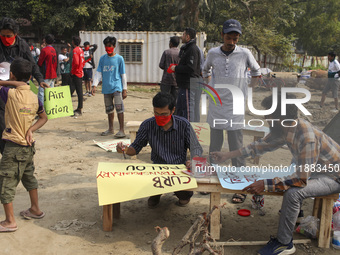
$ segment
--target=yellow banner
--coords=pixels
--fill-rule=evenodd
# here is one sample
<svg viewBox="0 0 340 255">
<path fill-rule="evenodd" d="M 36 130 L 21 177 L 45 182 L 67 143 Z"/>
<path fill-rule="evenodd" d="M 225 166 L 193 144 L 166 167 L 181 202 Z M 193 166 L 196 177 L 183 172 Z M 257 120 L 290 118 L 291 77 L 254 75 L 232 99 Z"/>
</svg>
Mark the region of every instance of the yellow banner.
<svg viewBox="0 0 340 255">
<path fill-rule="evenodd" d="M 132 163 L 113 163 L 101 162 L 98 164 L 97 175 L 97 183 L 99 203 L 100 206 L 104 205 L 117 203 L 171 192 L 195 188 L 197 187 L 196 179 L 183 173 L 182 170 L 186 170 L 185 165 L 170 165 L 154 164 Z"/>
<path fill-rule="evenodd" d="M 210 144 L 210 127 L 208 123 L 191 122 L 191 124 L 197 136 L 198 140 L 201 145 L 205 145 L 209 146 Z"/>
<path fill-rule="evenodd" d="M 73 112 L 73 108 L 70 91 L 70 87 L 68 86 L 59 86 L 61 87 L 46 88 L 44 91 L 44 105 L 46 113 L 48 117 L 48 119 L 52 119 L 61 117 L 70 116 L 74 114 Z"/>
</svg>

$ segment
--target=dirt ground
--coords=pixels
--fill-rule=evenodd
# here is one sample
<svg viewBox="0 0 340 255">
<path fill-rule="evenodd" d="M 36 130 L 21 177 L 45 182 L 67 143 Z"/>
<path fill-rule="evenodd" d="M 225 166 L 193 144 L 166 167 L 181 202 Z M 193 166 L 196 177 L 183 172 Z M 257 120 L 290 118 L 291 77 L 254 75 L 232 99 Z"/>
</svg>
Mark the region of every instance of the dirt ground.
<svg viewBox="0 0 340 255">
<path fill-rule="evenodd" d="M 121 203 L 121 219 L 115 220 L 112 232 L 103 232 L 102 227 L 102 208 L 98 206 L 96 179 L 97 162 L 120 162 L 124 160 L 121 154 L 107 152 L 95 145 L 92 140 L 107 141 L 113 137 L 103 137 L 99 134 L 107 128 L 107 116 L 104 110 L 103 96 L 100 92 L 84 102 L 84 115 L 77 118 L 68 117 L 51 120 L 35 134 L 37 152 L 35 156 L 36 173 L 39 183 L 39 195 L 41 208 L 46 214 L 45 218 L 38 220 L 25 220 L 20 218 L 19 212 L 30 207 L 28 194 L 20 183 L 14 203 L 14 209 L 19 229 L 13 233 L 2 234 L 0 241 L 1 254 L 26 255 L 55 255 L 95 254 L 136 255 L 151 254 L 150 244 L 156 235 L 154 228 L 167 226 L 170 231 L 170 236 L 163 246 L 164 254 L 170 254 L 200 213 L 208 211 L 209 195 L 195 194 L 188 206 L 183 208 L 175 205 L 176 197 L 171 194 L 163 195 L 159 208 L 149 209 L 147 205 L 147 198 Z M 222 228 L 220 241 L 234 240 L 245 241 L 257 240 L 268 241 L 270 235 L 276 235 L 281 201 L 281 197 L 265 197 L 265 216 L 261 216 L 252 208 L 249 195 L 244 204 L 230 204 L 231 195 L 222 195 L 223 202 L 227 202 L 227 207 L 221 211 Z M 143 120 L 153 115 L 151 100 L 154 94 L 158 91 L 158 87 L 141 87 L 129 85 L 129 94 L 125 102 L 125 122 L 131 120 Z M 322 91 L 312 90 L 312 99 L 306 106 L 313 114 L 310 119 L 322 128 L 336 114 L 329 111 L 333 106 L 333 101 L 329 97 L 323 110 L 317 108 Z M 289 164 L 291 158 L 288 150 L 280 149 L 275 152 L 261 157 L 261 164 Z M 318 249 L 315 241 L 307 245 L 296 245 L 298 254 L 340 254 L 334 249 Z M 225 254 L 255 254 L 260 246 L 224 247 Z M 142 150 L 136 162 L 150 162 L 150 148 Z M 309 199 L 304 202 L 303 207 L 306 216 L 311 214 L 313 200 Z M 241 208 L 249 208 L 252 213 L 251 217 L 239 217 L 236 211 Z M 260 102 L 270 91 L 257 91 L 255 95 L 255 101 Z M 244 143 L 251 142 L 252 137 L 245 137 Z M 295 239 L 306 238 L 297 233 Z M 0 209 L 0 216 L 4 219 L 4 212 Z M 119 126 L 115 119 L 116 132 Z M 76 98 L 72 99 L 76 107 Z M 247 164 L 251 164 L 251 160 L 247 159 Z"/>
</svg>

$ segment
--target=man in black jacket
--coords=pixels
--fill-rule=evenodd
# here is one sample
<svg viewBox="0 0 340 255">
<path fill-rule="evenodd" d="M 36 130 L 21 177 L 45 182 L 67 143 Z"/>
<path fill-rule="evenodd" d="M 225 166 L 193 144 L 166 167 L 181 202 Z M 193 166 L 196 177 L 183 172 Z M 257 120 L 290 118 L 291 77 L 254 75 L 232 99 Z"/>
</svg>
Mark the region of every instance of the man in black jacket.
<svg viewBox="0 0 340 255">
<path fill-rule="evenodd" d="M 195 91 L 193 88 L 190 92 L 190 78 L 200 78 L 200 53 L 199 49 L 196 44 L 196 33 L 195 29 L 191 28 L 185 28 L 182 38 L 183 45 L 182 46 L 179 53 L 180 61 L 178 65 L 171 68 L 175 73 L 176 77 L 176 81 L 179 88 L 176 109 L 178 115 L 186 118 L 192 122 L 194 115 L 194 111 L 196 100 L 194 100 L 195 96 Z"/>
<path fill-rule="evenodd" d="M 19 28 L 17 24 L 14 20 L 10 18 L 4 17 L 0 22 L 0 63 L 5 62 L 12 63 L 16 57 L 21 57 L 31 62 L 33 67 L 32 72 L 33 77 L 39 82 L 40 86 L 44 88 L 49 87 L 44 81 L 43 77 L 39 70 L 31 53 L 29 46 L 24 39 L 20 38 L 17 34 L 18 34 Z M 4 115 L 5 105 L 2 99 L 0 99 L 0 136 L 5 128 Z M 4 141 L 0 138 L 0 153 L 2 153 L 5 145 Z"/>
</svg>

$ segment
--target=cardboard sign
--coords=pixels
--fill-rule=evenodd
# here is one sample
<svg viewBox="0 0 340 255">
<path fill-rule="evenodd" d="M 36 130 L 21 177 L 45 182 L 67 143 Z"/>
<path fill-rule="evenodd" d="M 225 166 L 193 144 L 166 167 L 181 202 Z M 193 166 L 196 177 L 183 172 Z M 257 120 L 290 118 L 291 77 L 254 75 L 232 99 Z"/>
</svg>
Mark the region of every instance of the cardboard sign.
<svg viewBox="0 0 340 255">
<path fill-rule="evenodd" d="M 183 173 L 182 170 L 186 170 L 185 165 L 170 165 L 154 164 L 132 163 L 113 163 L 101 162 L 98 164 L 97 175 L 97 182 L 99 206 L 137 199 L 145 197 L 189 189 L 196 188 L 197 184 L 195 178 Z"/>
<path fill-rule="evenodd" d="M 59 86 L 61 87 L 46 88 L 44 91 L 44 101 L 45 99 L 44 105 L 45 109 L 48 119 L 60 118 L 61 117 L 70 116 L 74 114 L 73 112 L 73 108 L 70 91 L 70 87 L 68 86 Z"/>
<path fill-rule="evenodd" d="M 125 145 L 130 146 L 131 142 L 131 140 L 129 139 L 116 139 L 114 140 L 113 140 L 105 142 L 98 142 L 94 140 L 93 140 L 96 145 L 97 145 L 106 151 L 111 152 L 117 152 L 116 147 L 119 142 L 123 142 Z"/>
<path fill-rule="evenodd" d="M 197 136 L 198 140 L 201 145 L 205 145 L 209 146 L 210 144 L 210 127 L 208 123 L 191 122 L 191 124 Z M 265 136 L 266 135 L 270 132 L 270 129 L 269 128 L 265 126 L 259 127 L 254 127 L 247 125 L 242 129 L 249 131 L 260 132 L 264 132 Z"/>
<path fill-rule="evenodd" d="M 234 190 L 241 190 L 251 184 L 258 180 L 269 179 L 273 179 L 276 177 L 285 177 L 290 175 L 295 172 L 295 165 L 285 166 L 264 166 L 260 167 L 256 166 L 236 167 L 225 167 L 227 166 L 222 167 L 217 165 L 213 165 L 217 174 L 222 187 L 227 189 Z"/>
<path fill-rule="evenodd" d="M 198 140 L 201 145 L 205 145 L 209 146 L 210 144 L 210 127 L 208 123 L 191 122 L 191 124 L 197 136 Z"/>
<path fill-rule="evenodd" d="M 29 84 L 30 88 L 33 93 L 38 94 L 38 89 L 32 81 L 30 79 Z"/>
</svg>

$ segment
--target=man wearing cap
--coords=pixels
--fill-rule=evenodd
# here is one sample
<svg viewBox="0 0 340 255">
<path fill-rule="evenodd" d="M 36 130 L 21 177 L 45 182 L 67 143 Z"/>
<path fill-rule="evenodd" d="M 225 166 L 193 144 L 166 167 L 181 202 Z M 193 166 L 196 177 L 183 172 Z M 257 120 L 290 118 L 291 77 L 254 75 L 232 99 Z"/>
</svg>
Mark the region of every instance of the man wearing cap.
<svg viewBox="0 0 340 255">
<path fill-rule="evenodd" d="M 245 98 L 247 98 L 248 81 L 247 76 L 247 69 L 250 68 L 252 78 L 260 76 L 260 67 L 252 54 L 248 49 L 240 47 L 236 45 L 242 33 L 241 25 L 237 20 L 231 19 L 224 22 L 221 34 L 223 41 L 223 45 L 209 50 L 203 69 L 203 75 L 213 88 L 217 84 L 231 84 L 241 89 Z M 224 139 L 224 130 L 227 130 L 229 150 L 231 151 L 239 149 L 243 147 L 243 141 L 244 115 L 233 115 L 233 95 L 229 89 L 223 88 L 215 88 L 221 98 L 222 104 L 215 105 L 213 101 L 209 99 L 209 107 L 207 121 L 210 126 L 210 141 L 209 153 L 221 150 Z M 241 157 L 232 159 L 232 166 L 239 167 L 245 165 L 245 159 Z M 232 202 L 236 203 L 240 203 L 244 202 L 246 195 L 238 194 L 234 194 Z M 217 119 L 228 120 L 220 124 L 215 124 Z M 241 104 L 246 102 L 238 102 Z"/>
<path fill-rule="evenodd" d="M 38 68 L 32 55 L 28 44 L 22 38 L 17 35 L 19 31 L 19 27 L 15 21 L 10 18 L 4 17 L 0 22 L 0 63 L 5 62 L 12 63 L 16 57 L 21 57 L 31 62 L 33 67 L 32 70 L 32 75 L 38 82 L 40 86 L 44 88 L 49 87 L 44 81 L 44 79 Z M 5 104 L 0 98 L 0 133 L 1 135 L 5 127 L 4 116 Z M 5 144 L 4 140 L 0 139 L 0 153 L 2 153 L 4 148 Z"/>
</svg>

